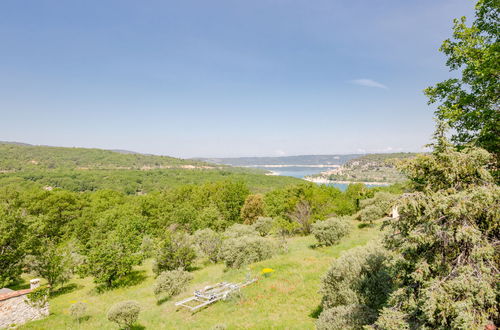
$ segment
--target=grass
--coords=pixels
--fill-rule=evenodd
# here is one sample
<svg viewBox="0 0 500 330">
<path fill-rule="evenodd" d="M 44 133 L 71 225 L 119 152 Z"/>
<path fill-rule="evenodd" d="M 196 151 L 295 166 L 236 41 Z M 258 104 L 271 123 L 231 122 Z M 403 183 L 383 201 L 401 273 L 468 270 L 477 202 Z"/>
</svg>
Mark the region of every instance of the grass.
<svg viewBox="0 0 500 330">
<path fill-rule="evenodd" d="M 313 248 L 316 240 L 311 236 L 293 238 L 289 240 L 289 252 L 238 270 L 228 269 L 222 264 L 209 264 L 193 272 L 194 279 L 191 285 L 182 293 L 161 304 L 157 303 L 152 291 L 152 286 L 154 281 L 150 261 L 137 268 L 134 276 L 141 280 L 132 282 L 130 286 L 122 287 L 102 293 L 97 293 L 91 278 L 73 279 L 69 285 L 70 289 L 50 299 L 50 316 L 46 319 L 32 322 L 25 325 L 21 329 L 118 329 L 115 324 L 107 320 L 106 314 L 109 308 L 115 303 L 126 300 L 137 300 L 143 308 L 135 329 L 209 329 L 216 325 L 224 324 L 229 329 L 245 328 L 260 329 L 313 329 L 315 320 L 312 316 L 316 313 L 321 298 L 318 292 L 321 279 L 334 258 L 338 257 L 342 252 L 356 246 L 365 244 L 370 240 L 380 236 L 380 226 L 358 228 L 358 222 L 353 222 L 353 232 L 336 246 Z M 259 281 L 243 289 L 241 298 L 218 302 L 194 314 L 184 309 L 177 310 L 174 302 L 189 296 L 196 289 L 222 281 L 242 281 L 249 272 L 254 276 L 259 276 Z M 87 302 L 89 317 L 79 324 L 68 314 L 71 304 L 80 301 Z M 271 268 L 275 271 L 267 278 L 257 274 L 264 268 Z"/>
</svg>

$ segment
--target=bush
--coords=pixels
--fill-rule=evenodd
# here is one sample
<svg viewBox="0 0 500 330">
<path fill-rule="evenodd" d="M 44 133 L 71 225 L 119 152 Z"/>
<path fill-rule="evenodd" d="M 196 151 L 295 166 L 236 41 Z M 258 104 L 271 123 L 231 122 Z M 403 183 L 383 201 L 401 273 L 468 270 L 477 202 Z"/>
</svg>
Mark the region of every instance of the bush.
<svg viewBox="0 0 500 330">
<path fill-rule="evenodd" d="M 371 223 L 374 221 L 382 218 L 388 216 L 391 210 L 391 206 L 398 196 L 387 192 L 377 192 L 373 198 L 366 199 L 361 201 L 361 210 L 355 215 L 356 219 L 363 221 L 367 221 Z"/>
<path fill-rule="evenodd" d="M 370 244 L 366 246 L 351 249 L 333 262 L 331 267 L 322 280 L 320 292 L 323 296 L 322 301 L 323 311 L 318 322 L 322 329 L 340 329 L 347 326 L 353 319 L 363 323 L 356 328 L 375 322 L 376 313 L 386 302 L 393 289 L 392 277 L 390 273 L 388 264 L 391 259 L 391 253 L 378 245 Z M 374 314 L 374 318 L 366 316 Z M 329 328 L 327 322 L 332 322 Z"/>
<path fill-rule="evenodd" d="M 116 304 L 111 307 L 107 314 L 108 320 L 117 323 L 121 328 L 130 329 L 137 320 L 141 309 L 139 305 L 136 301 L 124 301 Z"/>
<path fill-rule="evenodd" d="M 180 293 L 186 288 L 189 283 L 193 278 L 193 275 L 188 272 L 181 270 L 175 270 L 163 272 L 159 275 L 153 287 L 154 293 L 158 300 L 161 298 L 163 299 L 167 299 Z"/>
<path fill-rule="evenodd" d="M 215 263 L 218 261 L 220 249 L 222 245 L 222 238 L 220 234 L 208 228 L 207 229 L 199 230 L 195 232 L 193 236 L 195 244 L 201 252 L 207 256 L 211 262 Z"/>
<path fill-rule="evenodd" d="M 196 257 L 196 253 L 192 246 L 191 241 L 192 241 L 189 235 L 182 233 L 177 233 L 175 234 L 169 234 L 165 239 L 160 242 L 155 255 L 155 261 L 153 265 L 153 272 L 157 275 L 164 271 L 179 269 L 187 269 Z"/>
<path fill-rule="evenodd" d="M 274 222 L 273 218 L 269 217 L 258 217 L 256 221 L 253 225 L 254 230 L 258 232 L 261 236 L 268 236 L 271 231 L 273 227 L 273 222 Z"/>
<path fill-rule="evenodd" d="M 87 304 L 86 304 L 82 302 L 79 302 L 72 304 L 69 310 L 70 314 L 76 321 L 80 322 L 87 314 Z"/>
<path fill-rule="evenodd" d="M 235 224 L 226 229 L 224 233 L 224 238 L 230 239 L 233 238 L 237 238 L 245 236 L 258 236 L 259 234 L 252 226 L 240 224 Z"/>
<path fill-rule="evenodd" d="M 223 259 L 227 267 L 235 268 L 239 268 L 243 265 L 267 259 L 271 257 L 276 249 L 275 245 L 271 240 L 257 236 L 243 236 L 243 237 L 227 239 L 223 243 L 221 251 L 221 259 Z"/>
<path fill-rule="evenodd" d="M 350 219 L 349 217 L 341 217 L 339 218 L 331 218 L 323 221 L 319 221 L 315 222 L 312 226 L 312 232 L 315 237 L 318 241 L 320 245 L 330 246 L 338 243 L 340 239 L 348 234 L 351 230 Z"/>
<path fill-rule="evenodd" d="M 352 305 L 341 305 L 323 311 L 320 315 L 316 323 L 317 330 L 327 330 L 362 329 L 364 325 L 372 323 L 376 318 L 377 314 L 369 308 L 363 305 L 350 304 Z"/>
</svg>

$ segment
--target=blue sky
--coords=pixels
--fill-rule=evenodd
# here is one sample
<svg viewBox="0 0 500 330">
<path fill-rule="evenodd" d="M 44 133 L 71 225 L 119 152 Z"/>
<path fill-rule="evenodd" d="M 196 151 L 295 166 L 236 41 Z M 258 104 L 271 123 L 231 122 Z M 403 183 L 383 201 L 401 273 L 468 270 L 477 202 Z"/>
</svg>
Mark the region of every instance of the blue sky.
<svg viewBox="0 0 500 330">
<path fill-rule="evenodd" d="M 422 92 L 425 87 L 451 76 L 438 49 L 443 39 L 451 35 L 452 19 L 464 15 L 472 18 L 474 2 L 469 0 L 283 0 L 222 1 L 88 0 L 1 0 L 0 5 L 0 140 L 18 141 L 36 144 L 124 149 L 182 157 L 209 156 L 258 156 L 406 151 L 418 151 L 428 142 L 433 129 L 433 113 Z"/>
</svg>

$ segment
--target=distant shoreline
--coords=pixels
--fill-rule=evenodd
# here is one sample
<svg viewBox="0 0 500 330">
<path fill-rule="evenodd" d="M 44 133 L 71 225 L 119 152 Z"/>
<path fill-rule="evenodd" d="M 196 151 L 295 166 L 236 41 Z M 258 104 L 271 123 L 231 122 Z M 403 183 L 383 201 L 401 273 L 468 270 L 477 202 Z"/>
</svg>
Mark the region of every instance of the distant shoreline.
<svg viewBox="0 0 500 330">
<path fill-rule="evenodd" d="M 328 184 L 352 184 L 361 183 L 365 185 L 371 185 L 388 186 L 392 184 L 394 183 L 382 182 L 369 182 L 349 181 L 338 181 L 326 179 L 327 178 L 318 177 L 312 178 L 314 177 L 304 177 L 303 179 L 307 181 L 315 183 Z"/>
</svg>

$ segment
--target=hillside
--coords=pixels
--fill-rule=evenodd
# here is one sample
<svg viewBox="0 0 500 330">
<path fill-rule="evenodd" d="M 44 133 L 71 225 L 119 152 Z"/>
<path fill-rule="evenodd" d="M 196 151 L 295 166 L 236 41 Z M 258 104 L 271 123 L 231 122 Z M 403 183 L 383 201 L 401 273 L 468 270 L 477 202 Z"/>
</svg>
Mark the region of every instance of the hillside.
<svg viewBox="0 0 500 330">
<path fill-rule="evenodd" d="M 0 171 L 13 171 L 43 169 L 133 169 L 147 170 L 161 168 L 204 167 L 214 167 L 201 161 L 187 160 L 165 156 L 147 155 L 119 150 L 115 151 L 99 149 L 55 147 L 45 146 L 36 146 L 13 143 L 6 143 L 0 142 Z"/>
<path fill-rule="evenodd" d="M 111 189 L 131 194 L 144 193 L 177 187 L 183 185 L 225 180 L 244 181 L 253 192 L 262 192 L 292 184 L 301 182 L 301 180 L 288 177 L 267 176 L 263 170 L 237 168 L 221 165 L 208 164 L 202 161 L 188 160 L 164 156 L 148 155 L 98 149 L 74 148 L 22 145 L 10 143 L 0 143 L 0 184 L 4 185 L 11 184 L 39 187 L 54 188 L 60 188 L 72 191 L 94 191 L 102 189 Z"/>
<path fill-rule="evenodd" d="M 352 182 L 379 183 L 385 183 L 389 184 L 404 181 L 405 177 L 398 171 L 395 165 L 395 161 L 407 158 L 414 157 L 417 153 L 386 153 L 382 154 L 370 154 L 361 156 L 350 160 L 340 167 L 340 168 L 320 173 L 321 174 L 308 178 L 309 180 L 314 181 Z"/>
</svg>

